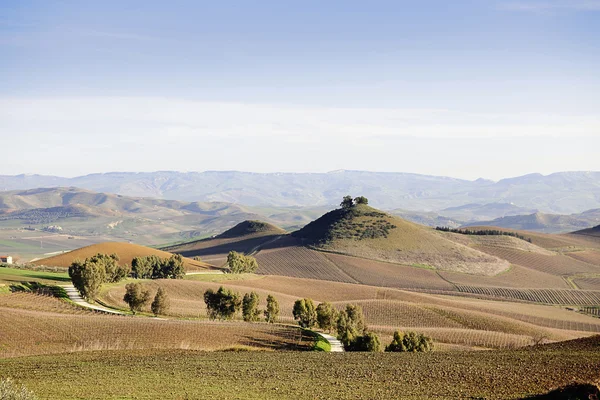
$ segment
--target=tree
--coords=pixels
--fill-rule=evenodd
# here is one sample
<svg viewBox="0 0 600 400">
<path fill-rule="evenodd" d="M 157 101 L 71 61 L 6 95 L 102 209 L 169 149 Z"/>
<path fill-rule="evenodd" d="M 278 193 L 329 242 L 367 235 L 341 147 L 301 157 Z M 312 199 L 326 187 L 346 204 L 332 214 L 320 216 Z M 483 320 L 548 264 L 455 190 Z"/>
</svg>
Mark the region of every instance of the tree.
<svg viewBox="0 0 600 400">
<path fill-rule="evenodd" d="M 221 286 L 216 292 L 209 288 L 204 294 L 204 299 L 207 309 L 208 315 L 210 319 L 232 319 L 239 309 L 241 305 L 241 301 L 239 293 L 226 289 Z"/>
<path fill-rule="evenodd" d="M 356 337 L 347 350 L 350 351 L 374 352 L 378 352 L 382 351 L 381 343 L 379 337 L 375 333 L 367 332 L 362 335 Z"/>
<path fill-rule="evenodd" d="M 253 291 L 253 292 L 245 294 L 242 303 L 242 313 L 244 321 L 249 322 L 255 322 L 259 320 L 260 313 L 262 313 L 258 309 L 259 301 L 259 297 L 257 293 Z"/>
<path fill-rule="evenodd" d="M 0 399 L 5 400 L 36 400 L 38 399 L 33 392 L 30 391 L 24 386 L 17 385 L 11 378 L 2 378 L 0 381 Z"/>
<path fill-rule="evenodd" d="M 361 307 L 353 304 L 347 304 L 345 310 L 340 313 L 337 322 L 337 326 L 338 338 L 347 349 L 351 347 L 352 343 L 360 336 L 364 335 L 367 331 L 367 327 L 364 320 L 364 316 Z"/>
<path fill-rule="evenodd" d="M 126 285 L 126 292 L 123 299 L 129 306 L 131 310 L 134 314 L 139 311 L 147 304 L 150 299 L 150 291 L 144 287 L 141 283 L 138 282 L 134 283 L 130 283 Z"/>
<path fill-rule="evenodd" d="M 101 263 L 91 261 L 87 259 L 83 262 L 77 260 L 72 263 L 68 271 L 73 284 L 85 300 L 92 300 L 97 295 L 101 286 L 106 280 L 106 271 L 104 265 Z"/>
<path fill-rule="evenodd" d="M 367 198 L 363 196 L 359 196 L 354 199 L 355 204 L 361 204 L 368 205 L 368 200 Z"/>
<path fill-rule="evenodd" d="M 433 342 L 431 338 L 415 332 L 406 332 L 396 331 L 393 336 L 393 340 L 385 349 L 386 352 L 428 352 L 433 350 Z"/>
<path fill-rule="evenodd" d="M 266 308 L 264 311 L 265 318 L 267 323 L 273 323 L 277 320 L 279 313 L 279 306 L 277 301 L 275 297 L 269 294 L 267 297 L 267 303 Z"/>
<path fill-rule="evenodd" d="M 132 261 L 132 274 L 134 278 L 141 279 L 148 279 L 152 278 L 154 267 L 149 257 L 135 257 Z"/>
<path fill-rule="evenodd" d="M 166 313 L 170 306 L 170 303 L 166 293 L 161 286 L 159 287 L 153 301 L 151 305 L 151 309 L 155 316 Z"/>
<path fill-rule="evenodd" d="M 183 259 L 180 254 L 173 254 L 170 258 L 162 260 L 160 264 L 160 274 L 162 278 L 173 279 L 182 279 L 185 275 L 185 271 Z"/>
<path fill-rule="evenodd" d="M 227 262 L 230 274 L 231 273 L 237 274 L 242 273 L 252 273 L 256 271 L 258 267 L 258 263 L 254 257 L 244 255 L 239 253 L 235 251 L 230 251 L 227 258 Z"/>
<path fill-rule="evenodd" d="M 317 323 L 319 327 L 323 330 L 330 332 L 336 327 L 337 320 L 338 316 L 338 312 L 331 303 L 325 302 L 318 305 L 316 309 L 317 317 Z"/>
<path fill-rule="evenodd" d="M 114 253 L 110 255 L 99 253 L 87 259 L 90 261 L 101 265 L 104 267 L 106 275 L 106 282 L 114 283 L 119 281 L 125 278 L 129 273 L 129 266 L 120 266 L 118 263 L 120 259 L 118 255 Z"/>
<path fill-rule="evenodd" d="M 294 319 L 298 321 L 299 325 L 304 328 L 311 328 L 316 324 L 317 320 L 317 315 L 315 307 L 312 299 L 305 298 L 298 300 L 294 303 L 293 312 Z"/>
<path fill-rule="evenodd" d="M 352 208 L 354 204 L 351 196 L 347 195 L 348 196 L 345 196 L 340 204 L 341 207 L 346 210 Z"/>
</svg>

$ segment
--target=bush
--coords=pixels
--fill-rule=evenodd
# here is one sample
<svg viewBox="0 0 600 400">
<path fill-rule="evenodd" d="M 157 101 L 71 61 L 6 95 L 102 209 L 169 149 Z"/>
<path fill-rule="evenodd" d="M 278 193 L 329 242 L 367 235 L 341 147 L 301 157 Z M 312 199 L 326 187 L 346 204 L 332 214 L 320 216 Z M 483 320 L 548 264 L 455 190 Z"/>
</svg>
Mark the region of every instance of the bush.
<svg viewBox="0 0 600 400">
<path fill-rule="evenodd" d="M 151 309 L 155 316 L 166 313 L 170 306 L 169 300 L 166 293 L 161 286 L 159 287 L 153 301 L 151 305 Z"/>
<path fill-rule="evenodd" d="M 24 386 L 20 386 L 15 383 L 11 378 L 2 378 L 0 381 L 0 399 L 5 400 L 37 400 L 37 397 Z"/>
<path fill-rule="evenodd" d="M 255 322 L 259 320 L 260 310 L 258 310 L 259 298 L 257 292 L 245 293 L 242 303 L 242 313 L 244 321 L 249 322 Z"/>
<path fill-rule="evenodd" d="M 299 325 L 304 328 L 310 328 L 316 325 L 317 320 L 317 316 L 315 307 L 312 299 L 304 298 L 306 299 L 299 299 L 294 303 L 293 312 L 294 319 L 298 321 Z"/>
<path fill-rule="evenodd" d="M 234 251 L 230 251 L 227 258 L 227 262 L 230 274 L 231 273 L 237 274 L 242 273 L 252 273 L 257 271 L 258 265 L 257 260 L 253 257 L 244 255 Z"/>
<path fill-rule="evenodd" d="M 204 300 L 207 308 L 208 316 L 211 320 L 218 319 L 226 320 L 228 319 L 232 319 L 239 309 L 241 302 L 239 293 L 226 289 L 221 286 L 216 292 L 209 288 L 204 294 Z"/>
<path fill-rule="evenodd" d="M 150 299 L 150 291 L 144 288 L 141 283 L 130 283 L 126 285 L 126 293 L 123 299 L 129 306 L 134 315 L 137 311 L 141 311 L 145 304 L 147 304 Z"/>
<path fill-rule="evenodd" d="M 405 333 L 396 330 L 392 342 L 385 349 L 386 352 L 429 352 L 433 350 L 433 340 L 429 337 L 423 335 L 423 334 L 410 331 Z"/>
<path fill-rule="evenodd" d="M 380 340 L 378 336 L 374 333 L 370 332 L 366 332 L 365 334 L 356 337 L 348 346 L 347 351 L 373 352 L 381 352 L 382 348 Z"/>
<path fill-rule="evenodd" d="M 264 311 L 265 319 L 267 323 L 273 323 L 277 320 L 279 313 L 279 306 L 277 301 L 275 297 L 271 295 L 267 295 L 267 305 L 265 310 Z"/>
</svg>

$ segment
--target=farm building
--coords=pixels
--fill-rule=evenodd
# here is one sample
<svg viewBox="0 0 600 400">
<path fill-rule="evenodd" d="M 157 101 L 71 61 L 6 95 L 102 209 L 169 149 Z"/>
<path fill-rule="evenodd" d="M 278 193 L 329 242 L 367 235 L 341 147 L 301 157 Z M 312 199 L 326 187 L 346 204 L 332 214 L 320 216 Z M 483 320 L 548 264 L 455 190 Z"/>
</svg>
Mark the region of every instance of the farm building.
<svg viewBox="0 0 600 400">
<path fill-rule="evenodd" d="M 13 262 L 13 260 L 11 256 L 5 255 L 0 255 L 0 263 L 12 264 Z"/>
</svg>

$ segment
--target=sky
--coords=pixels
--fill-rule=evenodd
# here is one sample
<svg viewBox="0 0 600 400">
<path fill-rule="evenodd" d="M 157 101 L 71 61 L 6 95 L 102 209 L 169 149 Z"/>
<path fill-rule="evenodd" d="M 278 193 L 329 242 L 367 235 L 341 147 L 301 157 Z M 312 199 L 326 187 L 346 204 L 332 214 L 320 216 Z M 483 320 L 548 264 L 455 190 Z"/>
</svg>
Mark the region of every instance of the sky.
<svg viewBox="0 0 600 400">
<path fill-rule="evenodd" d="M 324 172 L 343 169 L 418 173 L 470 179 L 496 179 L 533 173 L 600 169 L 600 0 L 543 0 L 281 1 L 56 1 L 0 0 L 0 175 L 34 173 L 72 177 L 96 172 L 173 170 L 182 171 L 233 170 L 260 172 Z"/>
</svg>

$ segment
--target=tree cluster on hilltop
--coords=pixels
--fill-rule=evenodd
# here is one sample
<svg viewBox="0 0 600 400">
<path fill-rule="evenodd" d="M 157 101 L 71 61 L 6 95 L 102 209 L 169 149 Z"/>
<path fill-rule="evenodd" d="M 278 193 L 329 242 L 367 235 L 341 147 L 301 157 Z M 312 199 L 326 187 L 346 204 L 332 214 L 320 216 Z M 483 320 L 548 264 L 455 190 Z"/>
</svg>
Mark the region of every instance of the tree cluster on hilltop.
<svg viewBox="0 0 600 400">
<path fill-rule="evenodd" d="M 182 256 L 178 254 L 175 254 L 168 258 L 161 258 L 155 255 L 136 257 L 132 259 L 132 277 L 140 279 L 182 279 L 185 275 L 185 270 Z"/>
</svg>

